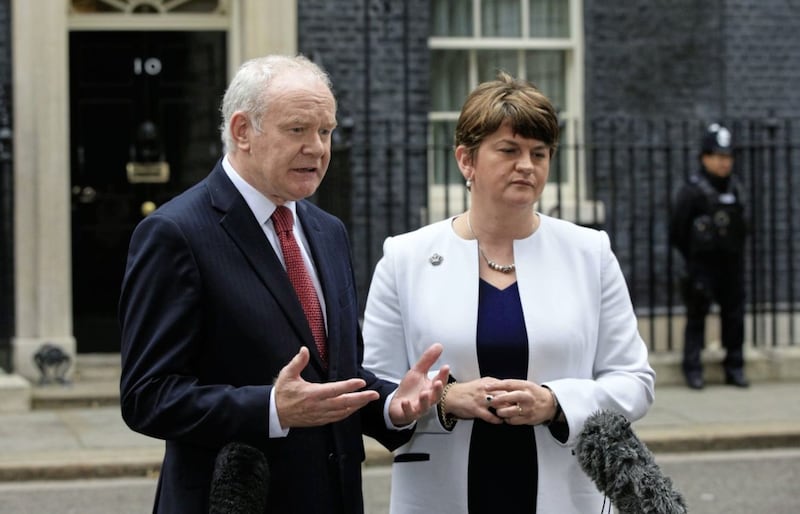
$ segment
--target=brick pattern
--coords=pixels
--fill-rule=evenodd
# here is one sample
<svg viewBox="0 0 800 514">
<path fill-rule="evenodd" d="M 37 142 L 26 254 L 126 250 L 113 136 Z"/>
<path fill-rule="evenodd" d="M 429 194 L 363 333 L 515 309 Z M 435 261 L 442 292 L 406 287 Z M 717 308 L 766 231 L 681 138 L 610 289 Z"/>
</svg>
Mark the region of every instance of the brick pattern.
<svg viewBox="0 0 800 514">
<path fill-rule="evenodd" d="M 794 86 L 800 73 L 800 53 L 792 51 L 800 44 L 800 8 L 784 0 L 720 0 L 715 2 L 630 0 L 584 0 L 585 54 L 585 115 L 587 120 L 627 119 L 690 120 L 698 125 L 712 119 L 746 119 L 800 115 L 800 95 Z M 331 73 L 339 102 L 340 121 L 346 117 L 353 121 L 350 206 L 346 221 L 351 232 L 360 296 L 364 298 L 374 264 L 380 256 L 384 236 L 419 226 L 426 185 L 427 160 L 425 154 L 430 56 L 427 47 L 429 8 L 428 0 L 298 0 L 300 50 L 320 62 Z M 640 214 L 635 207 L 617 203 L 612 215 L 617 232 L 611 235 L 623 258 L 622 264 L 627 276 L 642 277 L 640 253 L 649 248 L 649 227 L 632 223 Z M 611 206 L 611 199 L 631 195 L 644 196 L 654 187 L 669 189 L 678 185 L 640 165 L 626 176 L 624 192 L 616 182 L 607 164 L 599 163 L 590 171 L 599 200 Z M 661 256 L 670 249 L 660 242 L 654 250 Z M 695 163 L 696 148 L 692 142 L 687 152 Z M 635 139 L 648 137 L 641 130 L 627 136 Z"/>
<path fill-rule="evenodd" d="M 716 6 L 721 2 L 697 2 L 693 0 L 675 0 L 667 3 L 642 0 L 585 0 L 585 84 L 587 116 L 592 119 L 613 116 L 693 118 L 697 116 L 717 116 L 720 111 L 723 87 L 720 83 L 724 66 L 722 34 L 723 14 Z"/>
<path fill-rule="evenodd" d="M 645 0 L 584 0 L 586 60 L 586 97 L 587 115 L 596 118 L 618 115 L 680 119 L 741 118 L 766 117 L 772 112 L 794 117 L 800 115 L 800 97 L 793 86 L 800 77 L 800 56 L 795 50 L 800 42 L 800 35 L 796 29 L 800 23 L 800 6 L 783 0 L 725 0 L 710 2 L 687 0 L 656 2 Z"/>
<path fill-rule="evenodd" d="M 756 153 L 773 138 L 781 144 L 796 144 L 785 139 L 798 137 L 778 128 L 770 132 L 762 122 L 770 118 L 797 118 L 800 113 L 800 94 L 795 86 L 800 72 L 800 56 L 795 50 L 800 44 L 800 6 L 781 0 L 723 0 L 712 2 L 681 0 L 654 2 L 646 0 L 584 0 L 585 20 L 585 119 L 605 123 L 618 118 L 619 131 L 595 131 L 628 143 L 674 145 L 673 160 L 658 166 L 647 165 L 647 156 L 639 154 L 637 163 L 628 167 L 620 153 L 616 163 L 602 162 L 590 163 L 598 200 L 613 208 L 606 228 L 613 227 L 612 239 L 635 299 L 644 299 L 650 251 L 661 261 L 670 250 L 663 237 L 666 221 L 657 215 L 652 223 L 655 245 L 648 224 L 635 222 L 642 219 L 641 208 L 646 205 L 663 214 L 668 210 L 667 196 L 683 178 L 675 169 L 693 169 L 697 164 L 700 126 L 717 118 L 735 126 L 734 133 Z M 737 172 L 752 186 L 767 188 L 772 177 L 785 183 L 776 170 L 766 170 L 762 155 L 755 161 L 737 161 Z M 788 220 L 789 192 L 778 191 L 770 200 L 777 220 Z M 687 132 L 651 136 L 665 130 L 666 122 L 689 120 Z M 777 263 L 790 262 L 788 244 L 768 248 L 776 253 Z M 751 272 L 760 276 L 771 270 L 760 269 L 764 262 L 750 262 Z M 670 285 L 662 275 L 657 277 L 660 292 Z M 637 120 L 653 120 L 656 129 L 649 129 Z M 759 249 L 770 243 L 758 232 Z M 587 142 L 599 145 L 609 141 L 593 140 L 587 131 Z M 752 192 L 762 202 L 767 189 Z M 782 164 L 786 154 L 778 152 L 775 157 Z M 643 301 L 636 306 L 646 308 Z"/>
<path fill-rule="evenodd" d="M 352 121 L 352 150 L 350 172 L 350 219 L 345 219 L 351 234 L 359 293 L 363 305 L 374 264 L 380 258 L 383 240 L 388 235 L 418 227 L 425 194 L 429 59 L 427 44 L 429 8 L 429 0 L 408 0 L 401 2 L 378 0 L 298 0 L 299 50 L 322 65 L 331 76 L 337 98 L 340 125 L 346 120 Z M 330 176 L 325 180 L 336 180 Z"/>
</svg>

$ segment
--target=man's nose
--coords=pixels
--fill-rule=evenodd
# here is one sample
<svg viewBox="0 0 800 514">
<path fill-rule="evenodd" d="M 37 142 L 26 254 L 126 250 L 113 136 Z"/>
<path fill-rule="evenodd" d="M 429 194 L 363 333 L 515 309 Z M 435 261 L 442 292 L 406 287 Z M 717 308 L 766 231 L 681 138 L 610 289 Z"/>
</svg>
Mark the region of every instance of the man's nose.
<svg viewBox="0 0 800 514">
<path fill-rule="evenodd" d="M 304 146 L 304 151 L 311 154 L 315 155 L 319 155 L 323 154 L 326 150 L 327 146 L 326 142 L 321 135 L 317 133 L 312 133 L 309 137 Z"/>
</svg>

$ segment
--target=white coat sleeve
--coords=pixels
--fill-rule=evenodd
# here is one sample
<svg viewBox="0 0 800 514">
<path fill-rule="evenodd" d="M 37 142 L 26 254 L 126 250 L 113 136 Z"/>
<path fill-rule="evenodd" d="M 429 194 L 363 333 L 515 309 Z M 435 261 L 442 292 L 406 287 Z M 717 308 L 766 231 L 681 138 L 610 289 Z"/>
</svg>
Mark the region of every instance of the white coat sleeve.
<svg viewBox="0 0 800 514">
<path fill-rule="evenodd" d="M 602 231 L 599 254 L 601 259 L 600 273 L 601 293 L 595 357 L 592 380 L 572 378 L 557 380 L 547 383 L 559 399 L 570 427 L 568 439 L 565 444 L 571 446 L 575 444 L 587 418 L 599 409 L 611 409 L 625 415 L 629 420 L 634 421 L 644 416 L 654 401 L 655 372 L 649 364 L 647 348 L 638 331 L 638 325 L 626 283 L 618 262 L 611 249 L 608 235 Z"/>
</svg>

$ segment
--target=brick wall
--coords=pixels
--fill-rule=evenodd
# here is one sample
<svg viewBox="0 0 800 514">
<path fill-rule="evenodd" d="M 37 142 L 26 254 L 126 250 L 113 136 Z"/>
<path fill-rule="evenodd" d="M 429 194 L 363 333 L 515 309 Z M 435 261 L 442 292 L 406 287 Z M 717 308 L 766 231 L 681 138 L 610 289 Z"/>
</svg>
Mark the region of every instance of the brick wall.
<svg viewBox="0 0 800 514">
<path fill-rule="evenodd" d="M 774 115 L 778 117 L 800 117 L 800 91 L 797 87 L 800 76 L 800 8 L 799 2 L 780 0 L 726 0 L 725 5 L 725 16 L 722 28 L 722 37 L 725 42 L 724 94 L 726 103 L 724 113 L 732 117 L 749 118 L 760 118 Z"/>
<path fill-rule="evenodd" d="M 698 145 L 702 127 L 711 120 L 721 120 L 731 126 L 748 159 L 737 159 L 736 171 L 748 185 L 753 216 L 762 224 L 754 233 L 748 265 L 754 281 L 776 276 L 779 290 L 751 286 L 747 296 L 762 302 L 791 299 L 784 289 L 787 268 L 798 269 L 797 249 L 785 243 L 790 227 L 800 226 L 797 209 L 791 210 L 792 170 L 800 166 L 800 160 L 794 151 L 800 136 L 789 129 L 791 120 L 800 116 L 800 91 L 796 86 L 800 73 L 800 5 L 782 0 L 676 0 L 657 2 L 650 0 L 585 0 L 585 110 L 587 123 L 604 124 L 601 130 L 587 130 L 587 142 L 597 148 L 614 144 L 648 146 L 657 150 L 655 154 L 629 149 L 614 155 L 598 151 L 599 159 L 586 161 L 596 186 L 596 198 L 607 204 L 607 224 L 638 308 L 644 306 L 655 287 L 656 307 L 664 304 L 664 293 L 670 286 L 668 266 L 681 264 L 670 259 L 665 233 L 671 195 L 686 171 L 697 167 Z M 655 286 L 644 282 L 655 274 Z"/>
<path fill-rule="evenodd" d="M 595 118 L 617 115 L 682 119 L 728 117 L 765 117 L 771 112 L 787 116 L 800 115 L 800 95 L 795 86 L 800 76 L 800 4 L 783 0 L 673 0 L 666 2 L 647 0 L 584 0 L 586 61 L 586 106 L 588 116 Z"/>
<path fill-rule="evenodd" d="M 429 58 L 427 46 L 429 6 L 427 0 L 410 0 L 402 2 L 379 0 L 298 0 L 299 51 L 320 63 L 331 75 L 338 102 L 339 124 L 352 123 L 349 166 L 339 166 L 335 160 L 318 196 L 341 193 L 348 195 L 349 209 L 341 209 L 352 238 L 358 285 L 363 301 L 375 264 L 382 254 L 381 248 L 384 237 L 418 227 L 425 197 Z M 349 182 L 350 187 L 336 187 L 339 180 Z M 350 173 L 346 178 L 334 174 Z M 321 205 L 326 203 L 326 198 L 319 198 Z M 339 130 L 339 138 L 344 136 L 344 130 Z"/>
<path fill-rule="evenodd" d="M 615 123 L 596 130 L 587 125 L 586 140 L 590 148 L 608 144 L 611 137 L 661 150 L 656 161 L 644 151 L 611 157 L 601 152 L 586 159 L 593 196 L 606 205 L 606 224 L 638 305 L 648 307 L 656 288 L 656 307 L 664 305 L 663 291 L 670 291 L 672 266 L 677 266 L 664 236 L 671 195 L 687 171 L 697 166 L 697 145 L 703 124 L 719 119 L 740 128 L 758 159 L 772 158 L 762 150 L 773 139 L 788 139 L 783 147 L 794 147 L 799 134 L 769 128 L 771 121 L 800 117 L 800 92 L 795 85 L 800 74 L 800 6 L 781 0 L 669 0 L 584 0 L 585 44 L 585 111 L 587 124 Z M 340 210 L 351 231 L 359 289 L 364 295 L 384 237 L 419 226 L 425 197 L 427 161 L 425 155 L 429 56 L 427 47 L 429 6 L 427 0 L 299 0 L 300 51 L 319 61 L 332 75 L 339 103 L 340 122 L 352 120 L 351 161 L 342 166 L 333 165 L 319 196 L 345 196 L 348 208 Z M 739 171 L 758 197 L 773 178 L 787 185 L 797 157 L 788 152 L 779 155 L 785 177 L 763 172 L 761 162 L 740 163 Z M 758 203 L 754 215 L 780 220 L 787 219 L 781 209 L 788 209 L 792 187 L 782 187 L 771 201 Z M 756 274 L 776 272 L 762 269 L 764 258 L 749 263 Z M 758 242 L 760 248 L 787 254 L 786 247 Z M 337 189 L 337 175 L 348 179 Z M 792 217 L 789 226 L 800 226 Z"/>
<path fill-rule="evenodd" d="M 723 13 L 716 7 L 717 1 L 675 0 L 667 2 L 654 2 L 650 0 L 585 0 L 585 44 L 586 54 L 585 71 L 586 111 L 589 118 L 615 116 L 692 118 L 717 116 L 721 113 L 723 85 L 721 81 L 724 69 L 722 33 Z"/>
</svg>

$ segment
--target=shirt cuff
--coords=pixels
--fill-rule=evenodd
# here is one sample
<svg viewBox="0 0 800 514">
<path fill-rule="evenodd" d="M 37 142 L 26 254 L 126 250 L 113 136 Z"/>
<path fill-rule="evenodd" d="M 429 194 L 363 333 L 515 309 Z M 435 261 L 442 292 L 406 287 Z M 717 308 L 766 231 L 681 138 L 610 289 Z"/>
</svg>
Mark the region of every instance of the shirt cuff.
<svg viewBox="0 0 800 514">
<path fill-rule="evenodd" d="M 277 411 L 275 400 L 275 389 L 273 386 L 271 389 L 269 401 L 269 438 L 282 438 L 287 436 L 290 429 L 285 429 L 281 426 Z"/>
</svg>

